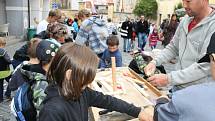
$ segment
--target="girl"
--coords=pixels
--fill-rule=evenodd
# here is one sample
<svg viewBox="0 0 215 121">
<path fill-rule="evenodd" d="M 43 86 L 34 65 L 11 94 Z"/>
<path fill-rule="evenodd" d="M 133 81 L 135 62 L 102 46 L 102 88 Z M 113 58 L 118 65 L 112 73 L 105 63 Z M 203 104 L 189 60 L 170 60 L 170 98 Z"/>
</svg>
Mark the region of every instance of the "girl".
<svg viewBox="0 0 215 121">
<path fill-rule="evenodd" d="M 157 43 L 160 39 L 159 40 L 159 36 L 157 28 L 154 28 L 153 32 L 149 35 L 149 46 L 150 46 L 152 50 L 156 48 Z"/>
<path fill-rule="evenodd" d="M 88 121 L 88 108 L 92 106 L 109 109 L 114 111 L 118 111 L 124 113 L 126 113 L 134 117 L 139 117 L 140 121 L 145 121 L 150 118 L 142 112 L 140 108 L 108 95 L 104 95 L 101 93 L 93 90 L 86 86 L 94 80 L 96 73 L 98 61 L 98 57 L 88 48 L 86 46 L 82 46 L 74 43 L 65 43 L 60 49 L 52 61 L 48 72 L 47 77 L 49 81 L 49 85 L 46 90 L 47 97 L 43 102 L 43 107 L 40 113 L 39 117 L 39 121 Z"/>
</svg>

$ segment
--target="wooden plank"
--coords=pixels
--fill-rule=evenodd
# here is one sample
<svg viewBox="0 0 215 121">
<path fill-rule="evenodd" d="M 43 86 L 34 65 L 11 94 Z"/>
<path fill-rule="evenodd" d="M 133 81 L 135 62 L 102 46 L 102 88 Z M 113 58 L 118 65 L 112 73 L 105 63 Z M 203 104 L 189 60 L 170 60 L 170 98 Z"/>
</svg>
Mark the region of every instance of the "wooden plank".
<svg viewBox="0 0 215 121">
<path fill-rule="evenodd" d="M 147 81 L 141 77 L 135 72 L 131 69 L 129 67 L 129 70 L 131 73 L 133 75 L 139 80 L 143 82 L 144 82 L 145 85 L 159 97 L 160 96 L 162 96 L 161 92 Z"/>
<path fill-rule="evenodd" d="M 116 84 L 116 64 L 115 57 L 111 57 L 112 69 L 112 77 L 113 87 L 113 91 L 116 91 L 116 87 L 117 89 Z"/>
<path fill-rule="evenodd" d="M 151 106 L 152 108 L 154 105 L 154 101 L 156 100 L 157 96 L 157 95 L 154 90 L 152 90 L 142 79 L 140 76 L 141 79 L 137 78 L 137 75 L 133 74 L 136 72 L 132 73 L 131 73 L 127 67 L 120 67 L 116 68 L 116 85 L 117 91 L 113 92 L 112 83 L 113 83 L 112 78 L 111 68 L 104 71 L 98 71 L 98 72 L 95 79 L 93 83 L 96 84 L 94 89 L 99 88 L 98 90 L 103 90 L 102 92 L 106 94 L 113 95 L 113 96 L 126 101 L 140 107 Z M 118 112 L 112 112 L 101 116 L 97 114 L 99 113 L 98 112 L 104 109 L 101 109 L 93 107 L 92 109 L 95 120 L 96 121 L 101 121 L 99 120 L 106 121 L 125 121 L 120 119 L 127 118 L 125 115 L 117 113 Z M 108 87 L 103 85 L 108 85 L 109 91 L 111 92 L 106 92 L 106 88 Z M 97 84 L 97 82 L 101 82 L 100 83 L 103 87 L 102 89 L 100 85 L 99 87 Z M 125 77 L 124 72 L 128 72 L 130 75 L 126 76 Z M 118 89 L 118 85 L 120 85 L 122 86 L 122 90 L 120 90 Z M 118 93 L 119 91 L 123 91 L 125 93 Z M 149 94 L 149 99 L 145 98 L 148 97 L 147 94 Z M 153 114 L 153 108 L 151 110 L 152 113 L 150 114 Z M 140 85 L 144 86 L 143 87 L 143 88 L 139 86 Z M 128 119 L 125 120 L 131 120 L 132 118 Z M 139 119 L 134 119 L 134 121 L 137 120 Z M 144 94 L 147 93 L 146 95 Z M 144 87 L 144 91 L 143 89 Z"/>
</svg>

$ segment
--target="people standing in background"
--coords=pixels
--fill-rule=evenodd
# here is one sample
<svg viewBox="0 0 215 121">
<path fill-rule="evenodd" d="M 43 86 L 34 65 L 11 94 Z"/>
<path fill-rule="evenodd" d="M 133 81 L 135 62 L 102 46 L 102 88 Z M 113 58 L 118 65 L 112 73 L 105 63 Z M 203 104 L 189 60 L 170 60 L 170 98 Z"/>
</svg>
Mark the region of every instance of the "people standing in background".
<svg viewBox="0 0 215 121">
<path fill-rule="evenodd" d="M 165 47 L 169 44 L 172 39 L 179 24 L 179 23 L 177 19 L 177 15 L 176 14 L 172 14 L 171 18 L 168 24 L 165 24 L 164 27 L 163 32 L 164 40 L 162 41 L 162 45 Z"/>
<path fill-rule="evenodd" d="M 149 35 L 149 25 L 147 20 L 144 19 L 146 18 L 142 15 L 140 20 L 137 24 L 137 28 L 138 38 L 138 48 L 142 50 L 143 51 L 146 44 L 147 38 L 148 33 Z"/>
<path fill-rule="evenodd" d="M 152 32 L 149 36 L 149 46 L 150 46 L 152 50 L 156 48 L 157 42 L 160 40 L 158 32 L 158 29 L 155 27 Z"/>
<path fill-rule="evenodd" d="M 107 25 L 109 35 L 117 35 L 117 29 L 113 22 L 112 22 L 111 18 L 108 18 L 107 21 L 108 22 Z"/>
<path fill-rule="evenodd" d="M 124 52 L 128 52 L 128 54 L 131 50 L 131 45 L 132 31 L 132 26 L 133 26 L 131 21 L 130 20 L 129 16 L 126 20 L 126 21 L 123 22 L 121 28 L 120 33 L 121 31 L 121 36 L 123 39 L 124 40 L 123 47 Z"/>
<path fill-rule="evenodd" d="M 150 29 L 149 27 L 150 30 L 149 34 L 152 34 L 153 31 L 156 26 L 154 23 L 151 23 L 150 25 Z"/>
<path fill-rule="evenodd" d="M 75 40 L 78 32 L 79 32 L 78 19 L 76 18 L 74 18 L 74 22 L 73 20 L 72 26 L 74 29 L 72 33 L 73 33 L 73 39 Z"/>
<path fill-rule="evenodd" d="M 137 23 L 134 19 L 130 20 L 132 21 L 132 31 L 131 44 L 131 51 L 133 51 L 135 47 L 136 31 L 137 31 Z"/>
<path fill-rule="evenodd" d="M 41 32 L 46 31 L 48 24 L 54 22 L 58 21 L 61 17 L 62 14 L 61 11 L 62 10 L 57 9 L 49 11 L 48 17 L 40 22 L 39 23 L 37 27 L 37 31 L 36 34 L 39 34 Z"/>
</svg>

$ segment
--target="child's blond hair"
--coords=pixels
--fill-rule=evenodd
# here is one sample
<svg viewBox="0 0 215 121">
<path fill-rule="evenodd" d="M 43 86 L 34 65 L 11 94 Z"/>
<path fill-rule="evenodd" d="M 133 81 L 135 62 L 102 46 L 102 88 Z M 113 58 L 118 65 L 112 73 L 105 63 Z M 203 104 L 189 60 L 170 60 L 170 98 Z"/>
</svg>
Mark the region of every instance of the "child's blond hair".
<svg viewBox="0 0 215 121">
<path fill-rule="evenodd" d="M 6 44 L 6 39 L 4 37 L 0 37 L 0 46 L 5 46 Z"/>
</svg>

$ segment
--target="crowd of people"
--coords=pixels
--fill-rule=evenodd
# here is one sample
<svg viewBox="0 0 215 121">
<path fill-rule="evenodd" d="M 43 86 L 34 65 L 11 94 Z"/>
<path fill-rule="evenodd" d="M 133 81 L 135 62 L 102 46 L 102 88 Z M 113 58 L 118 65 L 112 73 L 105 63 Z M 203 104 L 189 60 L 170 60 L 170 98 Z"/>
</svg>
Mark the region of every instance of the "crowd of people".
<svg viewBox="0 0 215 121">
<path fill-rule="evenodd" d="M 37 29 L 37 33 L 34 38 L 29 41 L 17 51 L 15 53 L 12 60 L 4 48 L 6 44 L 5 38 L 0 38 L 0 104 L 4 98 L 3 85 L 5 79 L 8 83 L 5 95 L 6 99 L 12 99 L 11 104 L 11 110 L 18 121 L 45 121 L 49 120 L 56 121 L 88 121 L 88 108 L 92 106 L 120 112 L 137 118 L 141 121 L 213 121 L 215 117 L 215 104 L 213 100 L 215 89 L 215 21 L 214 23 L 215 13 L 214 8 L 209 6 L 207 0 L 198 0 L 194 1 L 186 0 L 182 1 L 187 14 L 179 23 L 176 14 L 173 14 L 170 20 L 165 20 L 159 28 L 153 24 L 149 24 L 145 17 L 141 16 L 139 22 L 132 21 L 129 17 L 123 22 L 119 33 L 110 19 L 106 21 L 100 18 L 96 14 L 92 15 L 88 10 L 80 10 L 73 22 L 70 18 L 66 20 L 60 10 L 56 9 L 50 11 L 47 18 L 38 23 Z M 126 102 L 109 95 L 105 95 L 88 87 L 94 79 L 98 68 L 107 68 L 111 67 L 111 57 L 116 57 L 116 67 L 123 66 L 121 53 L 118 47 L 119 43 L 118 33 L 121 34 L 123 41 L 123 52 L 130 52 L 133 50 L 135 38 L 137 35 L 139 53 L 135 53 L 134 59 L 129 66 L 138 73 L 145 74 L 144 78 L 156 87 L 160 87 L 173 86 L 168 96 L 162 96 L 157 99 L 153 117 L 142 108 Z M 157 42 L 161 41 L 165 48 L 157 55 L 153 58 L 142 54 L 147 41 L 152 49 L 156 48 Z M 178 59 L 176 70 L 167 74 L 161 65 L 177 57 Z M 11 63 L 15 70 L 12 73 L 9 67 Z M 80 26 L 78 23 L 79 19 L 81 22 Z"/>
</svg>

